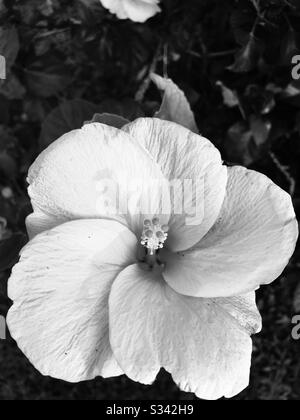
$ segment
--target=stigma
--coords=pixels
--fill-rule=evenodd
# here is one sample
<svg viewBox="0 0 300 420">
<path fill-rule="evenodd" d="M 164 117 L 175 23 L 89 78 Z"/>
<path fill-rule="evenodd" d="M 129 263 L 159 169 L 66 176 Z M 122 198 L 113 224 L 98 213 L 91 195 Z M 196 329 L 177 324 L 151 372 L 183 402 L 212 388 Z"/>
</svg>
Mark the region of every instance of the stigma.
<svg viewBox="0 0 300 420">
<path fill-rule="evenodd" d="M 168 237 L 168 233 L 169 227 L 166 225 L 161 226 L 159 217 L 154 217 L 152 220 L 148 219 L 144 220 L 143 227 L 143 231 L 141 240 L 141 244 L 147 249 L 149 254 L 152 255 L 156 254 L 158 250 L 162 249 L 164 246 L 164 244 Z"/>
</svg>

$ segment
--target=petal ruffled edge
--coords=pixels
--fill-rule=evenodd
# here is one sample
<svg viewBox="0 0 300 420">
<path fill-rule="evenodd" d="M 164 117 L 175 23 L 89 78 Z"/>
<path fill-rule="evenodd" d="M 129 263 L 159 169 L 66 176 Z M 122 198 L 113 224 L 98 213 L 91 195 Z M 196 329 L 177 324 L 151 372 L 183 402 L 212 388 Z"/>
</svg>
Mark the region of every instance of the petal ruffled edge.
<svg viewBox="0 0 300 420">
<path fill-rule="evenodd" d="M 108 377 L 123 374 L 112 353 L 109 337 L 108 302 L 112 284 L 116 277 L 127 265 L 135 261 L 137 239 L 127 228 L 116 222 L 101 220 L 80 220 L 66 223 L 37 236 L 22 250 L 20 262 L 14 267 L 8 286 L 8 295 L 14 302 L 8 314 L 7 322 L 10 333 L 29 360 L 43 375 L 61 379 L 72 383 L 92 379 L 98 376 Z"/>
<path fill-rule="evenodd" d="M 228 168 L 229 175 L 226 198 L 217 222 L 204 238 L 197 245 L 184 253 L 170 254 L 167 257 L 166 269 L 163 274 L 165 279 L 174 290 L 185 295 L 199 297 L 210 297 L 233 296 L 256 290 L 262 285 L 270 283 L 280 276 L 290 259 L 294 251 L 298 237 L 298 225 L 290 196 L 265 176 L 257 172 L 240 167 Z"/>
<path fill-rule="evenodd" d="M 199 398 L 214 400 L 223 396 L 230 398 L 239 393 L 248 386 L 251 362 L 252 344 L 249 334 L 259 331 L 261 324 L 261 319 L 254 301 L 254 293 L 246 296 L 217 300 L 186 297 L 178 294 L 169 287 L 157 273 L 143 271 L 136 265 L 132 265 L 120 274 L 113 285 L 109 301 L 110 317 L 111 344 L 116 358 L 127 376 L 136 381 L 146 384 L 152 383 L 161 368 L 165 368 L 172 376 L 174 380 L 183 391 L 195 393 Z"/>
</svg>

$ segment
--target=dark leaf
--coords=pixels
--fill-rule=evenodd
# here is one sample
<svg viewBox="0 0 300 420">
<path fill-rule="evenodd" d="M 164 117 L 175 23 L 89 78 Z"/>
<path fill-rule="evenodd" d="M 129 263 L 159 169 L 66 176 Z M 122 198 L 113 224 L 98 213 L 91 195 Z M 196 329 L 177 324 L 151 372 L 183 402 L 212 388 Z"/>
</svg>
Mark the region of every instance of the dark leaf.
<svg viewBox="0 0 300 420">
<path fill-rule="evenodd" d="M 253 163 L 253 158 L 250 151 L 250 143 L 252 140 L 252 134 L 248 127 L 246 123 L 242 122 L 238 122 L 231 127 L 228 132 L 227 137 L 225 144 L 226 154 L 227 158 L 230 162 L 242 164 L 248 166 Z"/>
<path fill-rule="evenodd" d="M 55 74 L 45 73 L 37 71 L 26 70 L 26 79 L 29 90 L 35 95 L 39 97 L 48 97 L 53 96 L 57 94 L 67 86 L 70 82 L 70 78 L 66 75 Z"/>
<path fill-rule="evenodd" d="M 43 55 L 47 53 L 50 49 L 52 42 L 51 43 L 51 38 L 48 37 L 50 36 L 44 36 L 46 37 L 41 37 L 41 38 L 36 40 L 35 43 L 35 52 L 38 57 Z"/>
<path fill-rule="evenodd" d="M 244 73 L 252 71 L 256 66 L 259 58 L 260 50 L 258 41 L 256 40 L 254 36 L 250 36 L 250 38 L 246 45 L 238 52 L 235 58 L 235 61 L 233 65 L 229 67 L 229 70 L 239 73 Z"/>
<path fill-rule="evenodd" d="M 104 124 L 120 129 L 130 122 L 130 121 L 120 116 L 113 114 L 106 113 L 100 114 L 96 113 L 98 114 L 95 114 L 92 120 L 87 122 L 87 124 L 92 123 L 100 123 Z"/>
<path fill-rule="evenodd" d="M 266 115 L 268 114 L 275 108 L 276 104 L 274 97 L 275 93 L 270 89 L 265 89 L 258 85 L 254 84 L 251 84 L 247 86 L 244 96 L 244 101 L 246 106 L 250 109 L 249 114 L 253 113 L 257 114 Z M 272 88 L 276 91 L 275 87 Z"/>
<path fill-rule="evenodd" d="M 46 148 L 49 145 L 64 134 L 72 130 L 77 129 L 82 127 L 86 121 L 91 121 L 95 113 L 99 110 L 99 106 L 80 99 L 76 99 L 74 100 L 66 101 L 59 106 L 50 113 L 42 125 L 42 129 L 39 142 L 42 149 Z"/>
<path fill-rule="evenodd" d="M 261 158 L 267 143 L 271 128 L 270 123 L 261 120 L 253 116 L 250 119 L 250 124 L 244 121 L 234 124 L 228 131 L 225 143 L 225 148 L 227 159 L 231 162 L 241 164 L 248 167 Z"/>
<path fill-rule="evenodd" d="M 126 99 L 118 101 L 112 99 L 108 99 L 110 100 L 105 100 L 100 103 L 98 107 L 98 113 L 107 113 L 117 115 L 122 117 L 127 120 L 132 121 L 138 118 L 146 116 L 145 115 L 138 102 L 131 99 Z"/>
<path fill-rule="evenodd" d="M 269 137 L 271 131 L 272 125 L 269 121 L 265 121 L 262 119 L 255 116 L 251 116 L 250 119 L 250 126 L 253 137 L 255 144 L 259 147 L 265 145 L 265 144 Z"/>
</svg>

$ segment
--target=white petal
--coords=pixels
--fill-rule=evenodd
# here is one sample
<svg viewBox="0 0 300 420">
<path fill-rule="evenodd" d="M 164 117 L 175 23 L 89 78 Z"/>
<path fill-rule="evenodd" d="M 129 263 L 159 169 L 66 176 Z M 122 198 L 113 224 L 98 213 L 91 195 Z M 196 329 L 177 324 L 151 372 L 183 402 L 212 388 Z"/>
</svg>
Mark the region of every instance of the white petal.
<svg viewBox="0 0 300 420">
<path fill-rule="evenodd" d="M 59 215 L 55 216 L 46 214 L 38 210 L 26 217 L 26 226 L 29 238 L 32 239 L 38 234 L 51 229 L 55 227 L 68 221 L 68 219 L 63 217 L 59 217 Z"/>
<path fill-rule="evenodd" d="M 124 8 L 123 1 L 124 0 L 100 0 L 103 6 L 108 9 L 111 13 L 116 14 L 119 19 L 126 19 L 129 17 L 128 16 Z"/>
<path fill-rule="evenodd" d="M 211 297 L 230 296 L 255 290 L 261 285 L 271 283 L 282 273 L 294 251 L 298 235 L 298 226 L 292 204 L 291 197 L 265 176 L 254 171 L 250 171 L 241 167 L 229 168 L 228 186 L 226 198 L 218 221 L 204 239 L 193 249 L 177 255 L 169 255 L 164 277 L 170 286 L 180 293 L 191 296 Z"/>
<path fill-rule="evenodd" d="M 115 14 L 120 19 L 125 19 L 129 18 L 133 21 L 142 23 L 149 19 L 161 10 L 158 5 L 159 0 L 100 0 L 103 6 L 108 9 L 111 13 Z"/>
<path fill-rule="evenodd" d="M 195 393 L 199 397 L 205 399 L 214 399 L 233 396 L 239 393 L 248 385 L 251 360 L 252 344 L 249 335 L 259 329 L 261 321 L 254 302 L 254 294 L 237 298 L 219 299 L 205 299 L 188 297 L 175 293 L 157 274 L 141 270 L 136 264 L 129 267 L 120 274 L 113 285 L 109 301 L 110 313 L 110 338 L 114 354 L 125 373 L 133 380 L 148 384 L 154 381 L 161 367 L 167 370 L 182 390 Z"/>
<path fill-rule="evenodd" d="M 156 0 L 148 1 L 150 0 L 123 0 L 123 5 L 124 9 L 127 14 L 128 18 L 133 21 L 142 23 L 146 21 L 150 18 L 156 14 L 161 11 L 158 5 L 157 6 L 158 1 Z"/>
<path fill-rule="evenodd" d="M 216 221 L 224 201 L 227 179 L 227 168 L 223 166 L 220 154 L 210 141 L 177 124 L 157 119 L 141 118 L 123 128 L 150 152 L 154 159 L 161 166 L 163 173 L 170 182 L 192 182 L 194 193 L 189 194 L 188 199 L 184 199 L 182 194 L 179 200 L 179 207 L 173 209 L 173 216 L 170 221 L 170 234 L 167 246 L 173 251 L 181 251 L 189 248 L 194 245 L 206 234 Z M 178 194 L 175 194 L 176 198 L 175 202 L 178 201 Z"/>
<path fill-rule="evenodd" d="M 14 268 L 9 283 L 8 297 L 15 302 L 8 313 L 8 324 L 11 334 L 27 357 L 42 374 L 72 382 L 76 382 L 93 378 L 97 376 L 114 376 L 122 373 L 112 353 L 109 341 L 108 314 L 108 298 L 113 281 L 123 268 L 135 261 L 136 238 L 127 228 L 116 222 L 100 220 L 86 220 L 69 222 L 37 236 L 22 250 L 20 262 Z"/>
<path fill-rule="evenodd" d="M 98 123 L 85 125 L 81 130 L 72 131 L 55 142 L 40 155 L 29 171 L 28 181 L 30 185 L 28 190 L 34 210 L 47 215 L 51 219 L 51 228 L 53 224 L 53 219 L 57 219 L 57 225 L 64 221 L 76 219 L 99 218 L 106 218 L 113 219 L 128 225 L 133 230 L 141 228 L 144 203 L 150 197 L 152 201 L 151 214 L 159 213 L 161 196 L 159 190 L 151 184 L 151 180 L 164 180 L 161 170 L 145 150 L 128 136 L 124 131 Z M 38 217 L 32 216 L 30 222 L 30 228 L 34 231 L 40 228 Z M 125 205 L 124 209 L 119 205 L 120 201 Z M 128 194 L 119 193 L 128 190 Z M 37 227 L 32 225 L 37 220 Z"/>
</svg>

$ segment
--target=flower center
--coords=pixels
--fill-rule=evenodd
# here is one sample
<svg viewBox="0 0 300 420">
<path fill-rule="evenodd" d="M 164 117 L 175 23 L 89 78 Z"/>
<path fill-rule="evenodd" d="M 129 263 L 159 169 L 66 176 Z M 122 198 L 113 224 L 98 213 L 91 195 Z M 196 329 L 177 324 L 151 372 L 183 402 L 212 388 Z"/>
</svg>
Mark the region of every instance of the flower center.
<svg viewBox="0 0 300 420">
<path fill-rule="evenodd" d="M 149 255 L 153 255 L 157 253 L 157 251 L 163 248 L 164 244 L 168 237 L 168 233 L 169 227 L 166 225 L 161 226 L 159 217 L 156 217 L 151 220 L 148 219 L 144 220 L 142 237 L 141 238 L 141 243 L 147 250 Z"/>
</svg>

